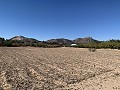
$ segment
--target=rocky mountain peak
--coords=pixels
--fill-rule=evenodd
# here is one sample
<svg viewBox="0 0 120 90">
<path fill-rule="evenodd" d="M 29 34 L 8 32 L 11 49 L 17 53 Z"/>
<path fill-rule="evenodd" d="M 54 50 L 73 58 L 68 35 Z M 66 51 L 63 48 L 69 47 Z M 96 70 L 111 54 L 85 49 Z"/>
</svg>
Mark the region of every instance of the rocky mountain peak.
<svg viewBox="0 0 120 90">
<path fill-rule="evenodd" d="M 16 36 L 12 38 L 10 39 L 12 40 L 23 40 L 27 37 L 21 36 Z"/>
</svg>

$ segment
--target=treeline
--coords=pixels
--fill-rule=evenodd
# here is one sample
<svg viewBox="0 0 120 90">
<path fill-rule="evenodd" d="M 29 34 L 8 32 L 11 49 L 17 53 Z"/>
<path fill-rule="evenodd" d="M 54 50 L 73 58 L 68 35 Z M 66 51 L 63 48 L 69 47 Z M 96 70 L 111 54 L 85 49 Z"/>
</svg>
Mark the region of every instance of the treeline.
<svg viewBox="0 0 120 90">
<path fill-rule="evenodd" d="M 91 48 L 102 49 L 100 48 L 108 49 L 106 48 L 115 49 L 120 49 L 120 40 L 112 40 L 114 39 L 107 41 L 96 42 L 92 42 L 88 44 L 80 44 L 73 47 L 84 48 Z"/>
<path fill-rule="evenodd" d="M 106 48 L 115 49 L 120 49 L 120 40 L 112 40 L 114 39 L 107 41 L 103 41 L 93 42 L 86 44 L 78 44 L 74 46 L 72 46 L 69 44 L 64 44 L 66 45 L 55 43 L 49 43 L 42 41 L 32 41 L 32 42 L 28 40 L 20 40 L 22 41 L 18 40 L 5 40 L 4 38 L 0 38 L 0 46 L 13 47 L 21 47 L 19 46 L 27 47 L 25 46 L 38 47 L 50 48 L 59 47 L 69 47 L 84 48 L 91 48 L 102 49 L 100 48 L 108 49 Z"/>
<path fill-rule="evenodd" d="M 48 48 L 57 47 L 61 47 L 61 45 L 54 43 L 49 43 L 42 41 L 43 42 L 39 41 L 40 42 L 36 41 L 34 41 L 30 42 L 32 41 L 22 40 L 5 40 L 4 38 L 0 38 L 0 46 L 11 47 L 22 47 L 20 46 L 24 47 L 28 46 L 35 47 L 41 47 Z"/>
</svg>

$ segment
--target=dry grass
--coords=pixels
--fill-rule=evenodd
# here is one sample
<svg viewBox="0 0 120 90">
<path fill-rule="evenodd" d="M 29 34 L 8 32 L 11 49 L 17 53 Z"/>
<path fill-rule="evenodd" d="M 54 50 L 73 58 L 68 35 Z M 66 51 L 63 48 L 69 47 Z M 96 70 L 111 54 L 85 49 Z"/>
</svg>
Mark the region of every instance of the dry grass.
<svg viewBox="0 0 120 90">
<path fill-rule="evenodd" d="M 88 50 L 89 49 L 69 48 L 40 48 L 22 47 L 14 48 L 0 47 L 0 90 L 120 90 L 120 51 L 116 50 L 106 50 L 102 49 L 97 51 L 93 53 Z"/>
</svg>

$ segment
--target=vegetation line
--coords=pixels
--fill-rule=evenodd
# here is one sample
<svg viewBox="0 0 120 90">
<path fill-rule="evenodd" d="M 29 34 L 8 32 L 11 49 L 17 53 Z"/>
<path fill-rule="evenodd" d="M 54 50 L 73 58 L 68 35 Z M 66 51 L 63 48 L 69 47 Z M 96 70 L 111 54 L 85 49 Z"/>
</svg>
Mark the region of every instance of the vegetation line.
<svg viewBox="0 0 120 90">
<path fill-rule="evenodd" d="M 59 47 L 68 47 L 83 48 L 96 48 L 94 49 L 89 49 L 90 51 L 95 52 L 96 50 L 95 49 L 101 49 L 101 48 L 108 49 L 106 48 L 115 49 L 120 49 L 120 40 L 112 40 L 114 39 L 107 41 L 98 41 L 91 38 L 90 37 L 81 39 L 81 38 L 74 40 L 73 41 L 73 42 L 69 40 L 65 39 L 53 39 L 46 41 L 39 41 L 35 39 L 31 38 L 26 38 L 22 36 L 17 36 L 8 40 L 3 39 L 5 38 L 0 38 L 0 46 L 13 47 L 19 47 L 24 46 L 24 47 L 28 46 L 35 47 L 52 48 Z M 73 43 L 75 44 L 72 44 Z"/>
</svg>

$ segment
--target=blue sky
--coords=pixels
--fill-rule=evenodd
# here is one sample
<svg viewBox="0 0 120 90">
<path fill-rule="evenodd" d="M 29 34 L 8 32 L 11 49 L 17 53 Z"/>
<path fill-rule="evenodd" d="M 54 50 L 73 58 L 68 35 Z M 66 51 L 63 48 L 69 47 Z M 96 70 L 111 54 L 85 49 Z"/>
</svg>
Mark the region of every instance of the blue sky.
<svg viewBox="0 0 120 90">
<path fill-rule="evenodd" d="M 64 38 L 73 39 L 81 37 L 85 37 L 90 36 L 98 40 L 99 40 L 120 39 L 120 0 L 0 0 L 0 37 L 3 37 L 7 39 L 17 35 L 21 35 L 23 36 L 35 38 L 39 40 L 45 40 L 53 38 Z"/>
</svg>

